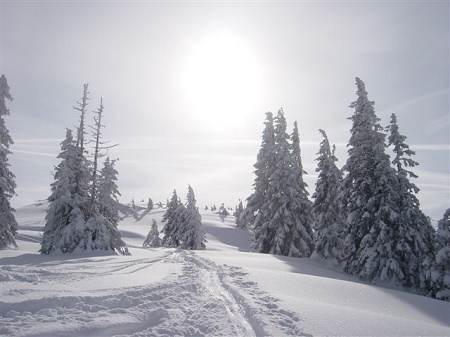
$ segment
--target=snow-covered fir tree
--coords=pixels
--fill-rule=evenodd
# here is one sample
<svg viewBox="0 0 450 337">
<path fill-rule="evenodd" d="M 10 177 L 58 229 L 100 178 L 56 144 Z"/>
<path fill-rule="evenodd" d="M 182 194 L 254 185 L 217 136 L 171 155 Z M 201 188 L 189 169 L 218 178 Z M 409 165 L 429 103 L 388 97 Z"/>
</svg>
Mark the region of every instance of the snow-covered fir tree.
<svg viewBox="0 0 450 337">
<path fill-rule="evenodd" d="M 177 194 L 176 190 L 174 190 L 171 200 L 168 202 L 166 211 L 163 216 L 162 220 L 165 224 L 162 230 L 163 236 L 162 245 L 167 246 L 173 246 L 177 247 L 180 243 L 180 228 L 183 221 L 184 214 L 185 208 L 181 202 Z"/>
<path fill-rule="evenodd" d="M 152 209 L 153 211 L 154 206 L 153 201 L 150 197 L 148 200 L 147 206 L 147 210 L 151 211 Z"/>
<path fill-rule="evenodd" d="M 124 255 L 130 255 L 125 242 L 122 239 L 121 233 L 118 229 L 118 223 L 120 219 L 118 211 L 118 197 L 120 193 L 116 184 L 118 171 L 114 168 L 116 160 L 111 160 L 107 157 L 100 172 L 98 180 L 98 191 L 96 201 L 95 199 L 91 215 L 87 222 L 86 231 L 90 232 L 89 239 L 89 243 L 88 247 L 92 249 L 113 250 Z"/>
<path fill-rule="evenodd" d="M 46 212 L 45 223 L 41 244 L 40 252 L 43 254 L 49 254 L 56 251 L 60 251 L 64 253 L 74 251 L 84 236 L 84 229 L 85 219 L 82 210 L 88 200 L 83 195 L 79 195 L 76 190 L 77 184 L 77 175 L 80 163 L 79 148 L 73 138 L 72 130 L 67 129 L 65 139 L 61 144 L 61 151 L 58 157 L 61 161 L 55 169 L 54 177 L 55 181 L 51 185 L 51 195 L 48 197 L 49 205 Z"/>
<path fill-rule="evenodd" d="M 202 219 L 196 206 L 196 201 L 194 192 L 191 186 L 189 184 L 188 188 L 187 201 L 186 206 L 184 212 L 183 221 L 181 224 L 180 232 L 181 248 L 185 249 L 196 250 L 201 250 L 205 249 L 206 245 L 206 241 L 205 232 L 203 231 L 202 222 L 201 224 Z"/>
<path fill-rule="evenodd" d="M 125 243 L 121 238 L 121 234 L 116 225 L 107 217 L 103 215 L 97 210 L 94 204 L 94 209 L 91 214 L 91 215 L 84 225 L 84 230 L 85 234 L 77 249 L 86 250 L 95 250 L 114 251 L 124 255 L 130 255 L 127 247 Z"/>
<path fill-rule="evenodd" d="M 152 220 L 152 224 L 151 229 L 148 234 L 145 240 L 144 239 L 143 247 L 160 247 L 162 243 L 160 238 L 159 235 L 158 227 L 156 222 L 153 218 Z"/>
<path fill-rule="evenodd" d="M 435 250 L 436 254 L 434 263 L 431 269 L 430 281 L 430 295 L 441 300 L 450 301 L 450 207 L 445 212 L 442 219 L 439 220 L 435 240 Z"/>
<path fill-rule="evenodd" d="M 240 201 L 239 199 L 239 203 L 235 208 L 235 212 L 234 210 L 233 216 L 235 216 L 235 219 L 237 225 L 238 219 L 240 215 L 244 210 L 243 204 L 241 199 Z"/>
<path fill-rule="evenodd" d="M 118 188 L 117 183 L 118 177 L 117 179 L 118 172 L 115 167 L 116 160 L 111 160 L 108 156 L 103 163 L 103 167 L 100 172 L 98 180 L 98 195 L 96 203 L 98 204 L 99 212 L 104 216 L 108 218 L 116 225 L 120 220 L 118 207 L 119 203 L 118 197 L 121 195 Z"/>
<path fill-rule="evenodd" d="M 427 270 L 423 266 L 430 265 L 434 258 L 434 230 L 429 220 L 420 209 L 420 203 L 416 195 L 420 189 L 409 179 L 418 177 L 410 169 L 419 164 L 411 158 L 416 153 L 411 150 L 406 142 L 406 136 L 400 134 L 398 125 L 396 115 L 392 113 L 390 124 L 387 128 L 389 132 L 388 141 L 388 146 L 392 147 L 394 158 L 392 162 L 396 170 L 398 183 L 397 191 L 399 195 L 398 203 L 399 213 L 396 243 L 393 248 L 397 257 L 400 268 L 404 274 L 403 285 L 409 287 L 415 287 L 421 289 L 426 288 L 428 284 L 427 277 Z"/>
<path fill-rule="evenodd" d="M 316 160 L 318 162 L 316 170 L 318 177 L 313 198 L 314 200 L 313 209 L 315 216 L 315 227 L 316 233 L 315 252 L 319 255 L 331 261 L 335 264 L 340 264 L 343 260 L 346 254 L 346 247 L 343 235 L 345 228 L 345 219 L 339 197 L 339 191 L 342 180 L 342 172 L 336 165 L 337 159 L 334 153 L 336 148 L 331 149 L 328 138 L 324 130 L 319 130 L 323 137 Z"/>
<path fill-rule="evenodd" d="M 395 246 L 400 239 L 401 234 L 398 230 L 400 209 L 398 203 L 399 198 L 398 189 L 398 181 L 396 172 L 390 164 L 390 160 L 385 151 L 385 137 L 374 109 L 374 102 L 369 101 L 364 82 L 356 77 L 357 95 L 357 100 L 349 106 L 355 110 L 350 118 L 352 122 L 351 135 L 348 145 L 348 159 L 343 169 L 346 174 L 343 180 L 343 189 L 344 193 L 341 197 L 345 203 L 348 212 L 347 221 L 346 240 L 349 246 L 349 253 L 344 270 L 361 278 L 372 282 L 383 281 L 393 284 L 402 284 L 405 277 L 401 267 L 402 259 L 398 254 Z"/>
<path fill-rule="evenodd" d="M 294 127 L 291 136 L 292 175 L 297 177 L 298 186 L 297 195 L 296 195 L 299 200 L 298 210 L 297 215 L 300 221 L 297 226 L 297 230 L 301 233 L 302 244 L 305 248 L 302 252 L 302 256 L 310 256 L 314 248 L 314 231 L 313 233 L 314 220 L 313 203 L 308 199 L 309 193 L 307 190 L 308 186 L 303 177 L 308 174 L 303 168 L 301 153 L 300 140 L 297 122 L 294 120 Z"/>
<path fill-rule="evenodd" d="M 81 113 L 76 142 L 75 143 L 71 130 L 66 131 L 66 139 L 61 143 L 60 163 L 55 172 L 55 180 L 51 187 L 52 193 L 48 199 L 50 203 L 46 216 L 46 222 L 40 252 L 46 255 L 59 250 L 65 253 L 77 250 L 110 250 L 117 251 L 122 254 L 130 254 L 117 228 L 118 217 L 117 204 L 117 185 L 115 184 L 117 172 L 114 168 L 114 162 L 107 160 L 101 176 L 92 186 L 89 185 L 92 180 L 92 175 L 89 168 L 90 164 L 85 155 L 84 144 L 85 129 L 84 122 L 88 98 L 87 85 L 84 85 L 82 101 L 76 109 Z M 95 157 L 97 162 L 99 155 L 100 133 L 97 132 Z M 100 116 L 96 121 L 98 131 L 101 125 Z M 99 117 L 103 108 L 101 104 L 99 111 Z"/>
<path fill-rule="evenodd" d="M 269 184 L 269 179 L 271 172 L 271 167 L 273 164 L 273 155 L 275 140 L 274 135 L 273 114 L 270 112 L 266 112 L 266 118 L 264 124 L 265 126 L 262 135 L 262 143 L 258 154 L 256 163 L 253 165 L 255 169 L 254 173 L 256 175 L 253 186 L 254 191 L 247 199 L 247 203 L 245 209 L 236 220 L 237 227 L 246 228 L 254 225 L 256 218 L 262 216 L 261 212 L 262 206 L 266 200 L 266 196 Z"/>
<path fill-rule="evenodd" d="M 307 199 L 307 193 L 301 185 L 300 179 L 302 172 L 301 163 L 297 162 L 300 153 L 294 154 L 289 143 L 290 136 L 286 131 L 287 126 L 283 111 L 280 109 L 275 119 L 275 149 L 273 159 L 273 170 L 270 175 L 266 201 L 262 206 L 260 212 L 263 216 L 257 218 L 255 225 L 254 239 L 252 245 L 253 251 L 288 256 L 309 257 L 314 249 L 314 239 L 312 229 L 313 222 L 311 204 Z"/>
<path fill-rule="evenodd" d="M 8 149 L 13 142 L 5 123 L 5 116 L 9 116 L 10 113 L 6 106 L 6 100 L 12 101 L 12 96 L 10 95 L 9 88 L 5 75 L 0 76 L 0 249 L 13 248 L 18 248 L 14 238 L 18 230 L 18 224 L 13 213 L 14 211 L 10 204 L 10 200 L 15 194 L 16 183 L 15 182 L 15 175 L 9 170 L 8 156 L 12 152 Z"/>
</svg>

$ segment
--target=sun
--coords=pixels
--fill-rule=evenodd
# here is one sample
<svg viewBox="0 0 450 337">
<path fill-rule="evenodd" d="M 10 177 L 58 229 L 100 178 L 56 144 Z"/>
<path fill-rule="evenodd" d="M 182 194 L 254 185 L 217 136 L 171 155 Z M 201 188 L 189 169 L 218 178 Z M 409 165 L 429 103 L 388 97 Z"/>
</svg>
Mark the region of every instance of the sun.
<svg viewBox="0 0 450 337">
<path fill-rule="evenodd" d="M 217 126 L 224 127 L 234 125 L 239 117 L 243 117 L 254 110 L 258 101 L 258 96 L 260 91 L 261 75 L 257 60 L 247 47 L 238 39 L 230 35 L 218 34 L 206 38 L 194 47 L 187 59 L 183 80 L 184 91 L 190 107 L 196 118 L 211 126 Z"/>
</svg>

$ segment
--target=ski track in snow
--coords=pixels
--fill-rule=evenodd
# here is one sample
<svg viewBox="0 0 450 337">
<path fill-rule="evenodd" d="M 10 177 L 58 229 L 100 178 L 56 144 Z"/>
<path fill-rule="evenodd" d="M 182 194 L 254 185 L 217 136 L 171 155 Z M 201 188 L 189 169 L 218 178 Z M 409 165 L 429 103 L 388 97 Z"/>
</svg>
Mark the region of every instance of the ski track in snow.
<svg viewBox="0 0 450 337">
<path fill-rule="evenodd" d="M 295 313 L 281 308 L 277 299 L 259 289 L 257 284 L 248 280 L 243 269 L 227 265 L 219 266 L 207 259 L 200 257 L 192 251 L 175 250 L 154 259 L 145 258 L 128 261 L 111 260 L 109 269 L 81 268 L 79 263 L 71 265 L 70 261 L 62 264 L 44 263 L 38 266 L 26 265 L 8 265 L 0 266 L 0 282 L 13 281 L 22 285 L 9 290 L 5 295 L 14 296 L 15 300 L 10 302 L 0 301 L 0 335 L 13 337 L 36 336 L 115 336 L 119 337 L 174 336 L 303 336 L 299 316 Z M 46 283 L 51 287 L 52 280 L 57 278 L 59 282 L 69 282 L 78 277 L 84 280 L 94 278 L 100 274 L 134 273 L 145 269 L 156 263 L 169 264 L 173 263 L 181 265 L 182 273 L 171 273 L 162 281 L 142 286 L 89 291 L 83 291 L 83 295 L 75 295 L 69 291 L 55 290 L 53 294 L 46 293 L 42 295 L 33 293 L 34 297 L 21 301 L 17 299 L 31 291 L 33 284 Z"/>
</svg>

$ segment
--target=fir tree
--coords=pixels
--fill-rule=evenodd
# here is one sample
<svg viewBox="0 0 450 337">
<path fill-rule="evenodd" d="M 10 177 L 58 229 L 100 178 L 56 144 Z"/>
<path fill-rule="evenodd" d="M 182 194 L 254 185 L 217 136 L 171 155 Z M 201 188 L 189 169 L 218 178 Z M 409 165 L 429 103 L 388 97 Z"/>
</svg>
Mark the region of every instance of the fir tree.
<svg viewBox="0 0 450 337">
<path fill-rule="evenodd" d="M 118 171 L 115 168 L 115 160 L 111 160 L 107 157 L 98 179 L 98 195 L 92 210 L 91 215 L 87 223 L 86 230 L 90 234 L 88 247 L 92 249 L 111 250 L 117 251 L 121 254 L 126 255 L 130 254 L 125 242 L 122 240 L 120 231 L 118 229 L 118 223 L 120 219 L 118 211 L 118 196 L 121 196 L 116 183 Z"/>
<path fill-rule="evenodd" d="M 179 231 L 181 223 L 183 220 L 184 210 L 185 210 L 184 206 L 179 199 L 177 195 L 176 190 L 174 190 L 171 200 L 168 203 L 167 209 L 162 218 L 162 222 L 166 222 L 161 232 L 164 234 L 162 241 L 162 245 L 167 246 L 179 246 L 180 242 Z"/>
<path fill-rule="evenodd" d="M 61 144 L 61 151 L 58 157 L 61 161 L 59 165 L 55 168 L 54 176 L 55 180 L 51 185 L 51 194 L 48 198 L 49 206 L 46 212 L 45 223 L 41 244 L 40 252 L 43 254 L 49 254 L 59 250 L 64 253 L 74 251 L 80 241 L 80 237 L 76 236 L 73 231 L 77 231 L 81 236 L 84 228 L 84 218 L 80 208 L 80 204 L 84 204 L 85 200 L 76 193 L 76 186 L 78 158 L 78 148 L 73 138 L 72 131 L 67 128 L 65 140 Z"/>
<path fill-rule="evenodd" d="M 236 221 L 238 227 L 245 228 L 255 225 L 255 221 L 257 217 L 261 218 L 262 216 L 261 212 L 262 206 L 266 200 L 266 196 L 269 184 L 269 179 L 271 172 L 271 167 L 273 164 L 273 154 L 275 141 L 274 136 L 273 114 L 270 112 L 266 112 L 266 118 L 264 123 L 265 127 L 263 131 L 261 147 L 257 156 L 257 161 L 254 165 L 256 178 L 253 185 L 254 191 L 247 199 L 247 205 Z M 259 219 L 257 223 L 261 223 Z"/>
<path fill-rule="evenodd" d="M 396 170 L 398 187 L 397 191 L 399 195 L 398 204 L 399 211 L 398 226 L 398 236 L 395 243 L 394 249 L 401 269 L 404 275 L 402 285 L 410 287 L 423 288 L 427 287 L 427 282 L 426 271 L 423 265 L 429 265 L 430 261 L 434 260 L 433 247 L 434 230 L 429 220 L 420 209 L 420 204 L 416 195 L 419 191 L 418 187 L 409 180 L 418 176 L 408 169 L 418 165 L 418 163 L 411 158 L 415 154 L 405 142 L 407 137 L 400 134 L 398 125 L 396 115 L 392 113 L 390 125 L 387 128 L 389 132 L 388 142 L 388 146 L 391 146 L 395 155 L 392 162 Z"/>
<path fill-rule="evenodd" d="M 267 192 L 267 199 L 259 212 L 265 216 L 259 218 L 260 222 L 255 221 L 255 234 L 252 249 L 257 252 L 300 257 L 309 257 L 314 249 L 314 242 L 312 228 L 311 204 L 306 198 L 307 193 L 301 185 L 301 177 L 302 173 L 301 164 L 298 160 L 299 152 L 294 155 L 291 151 L 291 146 L 288 141 L 290 137 L 286 132 L 286 121 L 281 108 L 275 119 L 275 148 L 273 160 L 273 170 L 269 178 L 270 183 Z"/>
<path fill-rule="evenodd" d="M 297 123 L 298 122 L 294 121 L 294 127 L 291 136 L 292 146 L 291 144 L 292 167 L 292 174 L 298 183 L 298 189 L 296 194 L 299 204 L 297 208 L 297 215 L 300 221 L 297 225 L 297 229 L 301 235 L 301 240 L 303 249 L 301 255 L 304 256 L 310 256 L 314 248 L 314 231 L 313 233 L 314 220 L 313 203 L 308 199 L 309 193 L 307 190 L 308 185 L 303 178 L 307 173 L 303 168 L 301 154 L 300 140 Z"/>
<path fill-rule="evenodd" d="M 8 147 L 14 143 L 6 127 L 4 117 L 10 115 L 9 111 L 6 106 L 6 99 L 12 101 L 12 98 L 9 92 L 9 87 L 5 75 L 0 76 L 0 249 L 13 248 L 18 248 L 14 237 L 18 230 L 18 224 L 14 215 L 14 210 L 11 206 L 9 201 L 15 194 L 16 183 L 15 182 L 15 175 L 9 170 L 8 156 L 11 152 Z"/>
<path fill-rule="evenodd" d="M 152 220 L 152 224 L 151 229 L 148 234 L 143 244 L 143 247 L 147 247 L 145 246 L 152 247 L 160 247 L 161 245 L 161 240 L 159 236 L 159 233 L 156 221 L 153 218 Z"/>
<path fill-rule="evenodd" d="M 357 100 L 349 106 L 355 110 L 351 118 L 352 126 L 348 152 L 349 156 L 343 170 L 347 173 L 343 180 L 344 192 L 343 199 L 346 203 L 348 215 L 347 220 L 346 240 L 349 245 L 349 256 L 344 270 L 351 274 L 357 275 L 362 279 L 374 282 L 379 281 L 387 281 L 393 284 L 401 284 L 405 276 L 400 266 L 401 260 L 397 254 L 395 246 L 401 235 L 398 231 L 400 210 L 398 206 L 399 195 L 397 191 L 398 186 L 396 172 L 390 165 L 389 157 L 385 152 L 385 137 L 374 109 L 374 102 L 369 101 L 364 82 L 356 77 L 357 93 Z"/>
<path fill-rule="evenodd" d="M 233 214 L 235 217 L 236 224 L 238 224 L 238 219 L 240 215 L 244 210 L 242 200 L 239 200 L 239 204 L 235 208 L 234 214 Z"/>
<path fill-rule="evenodd" d="M 147 210 L 151 211 L 151 209 L 152 211 L 154 207 L 153 202 L 151 198 L 149 198 L 148 201 L 147 206 Z"/>
<path fill-rule="evenodd" d="M 450 301 L 450 207 L 445 212 L 442 219 L 438 223 L 438 227 L 435 239 L 435 248 L 436 256 L 430 277 L 431 281 L 430 294 L 434 297 L 443 300 Z"/>
<path fill-rule="evenodd" d="M 184 211 L 183 222 L 181 223 L 180 236 L 181 244 L 181 248 L 185 249 L 196 250 L 201 250 L 205 249 L 205 245 L 206 241 L 205 234 L 203 230 L 201 220 L 202 220 L 198 210 L 196 206 L 196 201 L 194 192 L 191 186 L 189 184 L 188 188 L 187 201 L 186 206 Z"/>
<path fill-rule="evenodd" d="M 314 200 L 313 209 L 315 215 L 316 245 L 315 251 L 321 256 L 331 260 L 338 264 L 342 262 L 346 254 L 346 246 L 343 238 L 343 234 L 345 227 L 345 222 L 339 197 L 339 190 L 342 180 L 342 173 L 336 166 L 337 159 L 334 153 L 335 147 L 331 150 L 328 138 L 324 130 L 319 130 L 323 137 L 317 157 L 318 165 L 315 171 L 319 173 L 314 194 L 313 195 Z"/>
<path fill-rule="evenodd" d="M 116 160 L 111 160 L 108 156 L 103 163 L 103 167 L 100 172 L 98 184 L 98 195 L 97 202 L 99 209 L 100 214 L 101 214 L 109 219 L 114 223 L 117 224 L 120 220 L 118 208 L 119 202 L 118 197 L 121 195 L 118 189 L 117 183 L 117 178 L 118 172 L 115 167 Z"/>
</svg>

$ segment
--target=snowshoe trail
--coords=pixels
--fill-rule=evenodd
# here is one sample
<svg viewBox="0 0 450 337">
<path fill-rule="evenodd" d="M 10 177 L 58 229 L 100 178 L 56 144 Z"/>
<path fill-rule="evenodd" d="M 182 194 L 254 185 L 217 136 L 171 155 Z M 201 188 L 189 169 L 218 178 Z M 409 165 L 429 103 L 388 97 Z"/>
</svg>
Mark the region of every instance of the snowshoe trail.
<svg viewBox="0 0 450 337">
<path fill-rule="evenodd" d="M 17 294 L 15 301 L 0 301 L 0 335 L 5 336 L 113 336 L 119 337 L 172 336 L 296 336 L 303 335 L 296 313 L 281 309 L 277 300 L 259 289 L 256 283 L 247 280 L 245 272 L 240 268 L 228 266 L 219 266 L 209 260 L 198 256 L 195 252 L 176 250 L 152 259 L 134 259 L 127 262 L 119 259 L 110 261 L 110 270 L 95 270 L 95 263 L 89 267 L 92 273 L 86 275 L 85 270 L 79 272 L 95 281 L 95 273 L 137 273 L 144 278 L 149 264 L 162 264 L 166 270 L 173 270 L 162 281 L 140 286 L 112 288 L 93 291 L 83 291 L 81 296 L 70 292 L 57 291 L 43 294 L 39 298 L 20 301 L 20 294 L 25 292 L 36 282 L 52 282 L 52 278 L 64 278 L 62 272 L 51 263 L 37 267 L 25 266 L 3 266 L 1 281 L 6 283 L 10 280 L 20 281 L 24 286 L 9 290 L 8 295 Z M 28 275 L 28 278 L 19 279 L 18 275 Z M 38 330 L 35 322 L 40 321 Z"/>
</svg>

